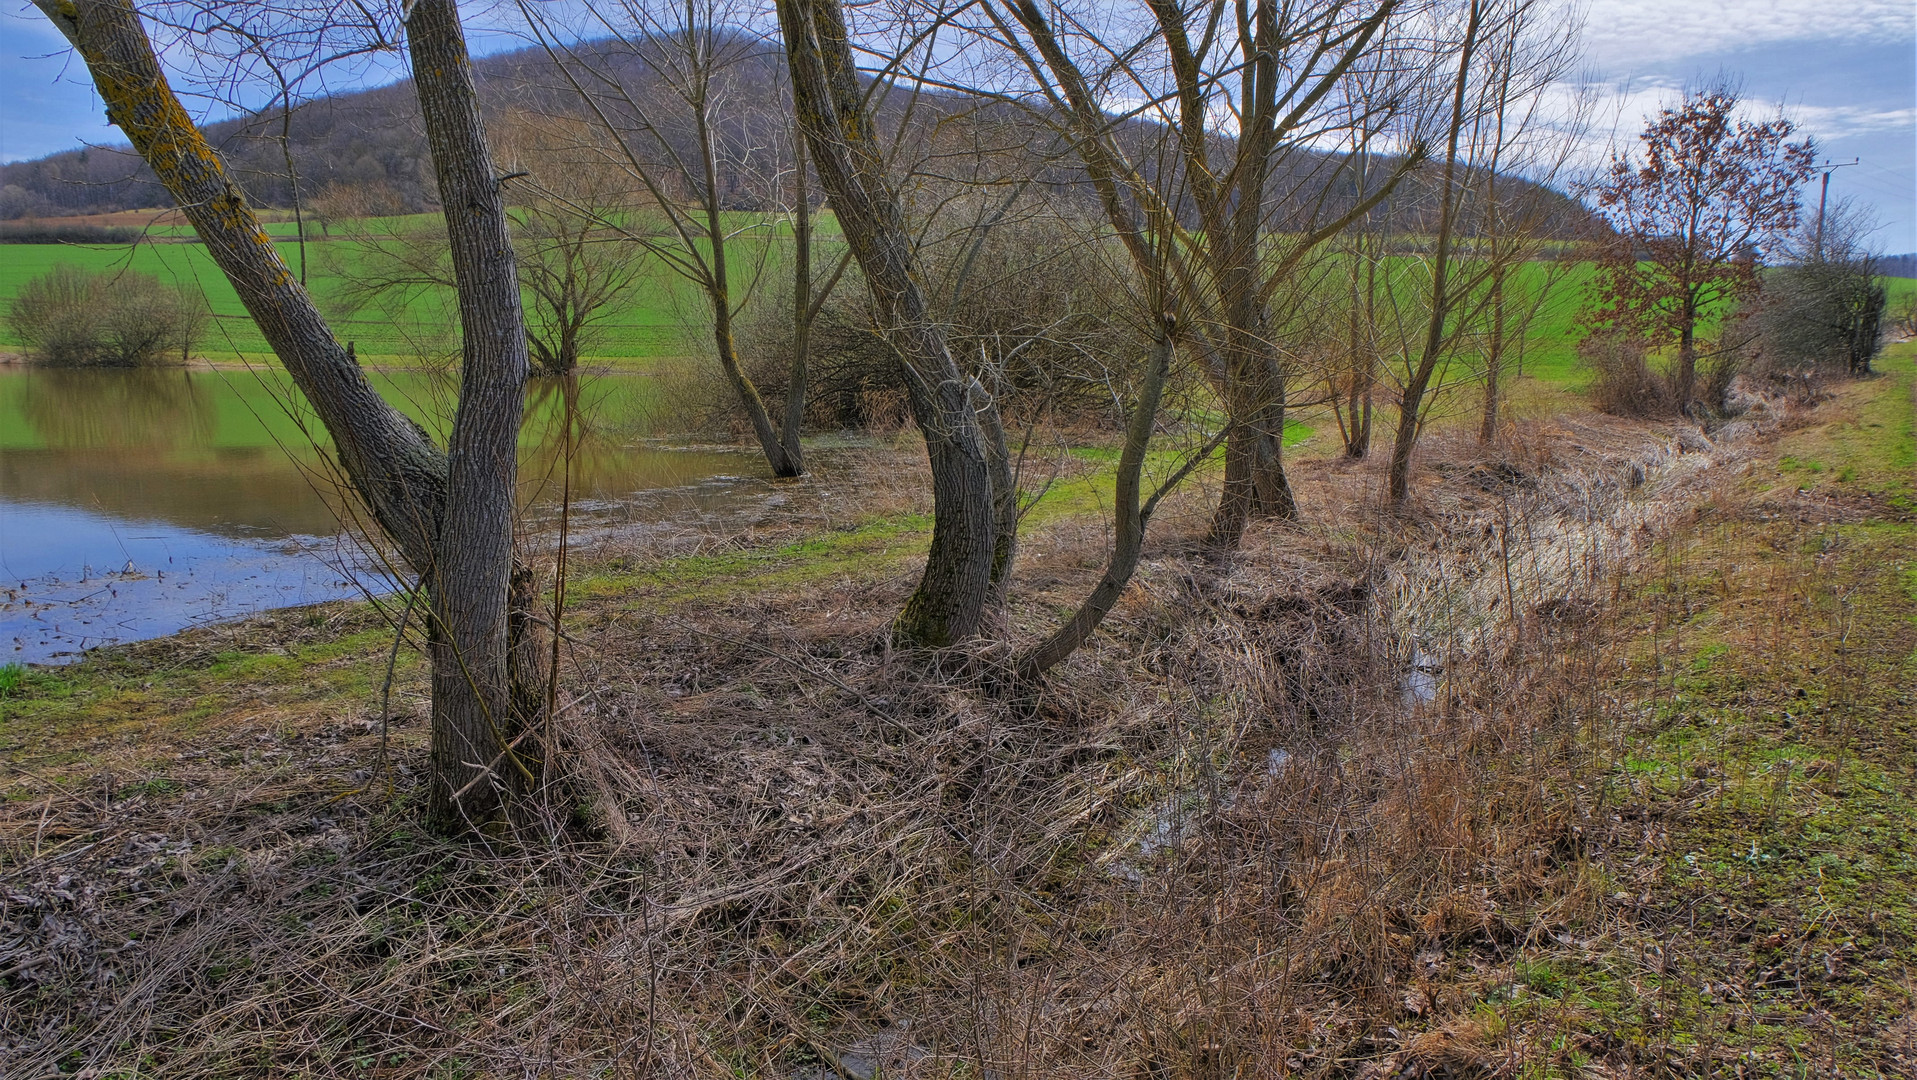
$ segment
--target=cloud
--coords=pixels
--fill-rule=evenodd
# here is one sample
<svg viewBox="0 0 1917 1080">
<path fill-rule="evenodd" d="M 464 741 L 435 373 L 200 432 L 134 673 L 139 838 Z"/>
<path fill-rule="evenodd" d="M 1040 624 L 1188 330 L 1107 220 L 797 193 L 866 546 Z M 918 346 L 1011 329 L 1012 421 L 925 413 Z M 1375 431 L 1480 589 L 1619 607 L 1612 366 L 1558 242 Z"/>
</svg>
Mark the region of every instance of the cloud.
<svg viewBox="0 0 1917 1080">
<path fill-rule="evenodd" d="M 1840 5 L 1824 0 L 1588 0 L 1584 38 L 1594 60 L 1608 68 L 1643 68 L 1692 56 L 1795 41 L 1896 43 L 1917 41 L 1917 9 L 1907 0 L 1851 0 Z"/>
<path fill-rule="evenodd" d="M 1834 139 L 1888 132 L 1910 132 L 1917 128 L 1917 108 L 1880 109 L 1852 106 L 1820 106 L 1804 104 L 1793 107 L 1786 111 L 1799 125 L 1802 130 L 1822 139 Z"/>
</svg>

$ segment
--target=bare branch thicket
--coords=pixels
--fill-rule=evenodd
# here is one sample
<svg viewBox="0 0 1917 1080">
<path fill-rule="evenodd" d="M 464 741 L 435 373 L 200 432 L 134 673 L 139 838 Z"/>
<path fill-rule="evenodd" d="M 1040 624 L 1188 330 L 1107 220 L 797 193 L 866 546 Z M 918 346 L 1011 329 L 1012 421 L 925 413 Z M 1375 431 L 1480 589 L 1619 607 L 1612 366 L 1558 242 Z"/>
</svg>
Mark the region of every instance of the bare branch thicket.
<svg viewBox="0 0 1917 1080">
<path fill-rule="evenodd" d="M 1386 285 L 1366 301 L 1388 308 L 1385 337 L 1391 344 L 1383 370 L 1398 381 L 1397 419 L 1387 474 L 1386 505 L 1401 509 L 1409 495 L 1412 456 L 1435 401 L 1450 382 L 1483 380 L 1480 438 L 1489 442 L 1497 426 L 1499 386 L 1506 351 L 1527 332 L 1568 267 L 1537 260 L 1575 210 L 1550 186 L 1570 167 L 1581 116 L 1576 110 L 1566 114 L 1552 92 L 1575 63 L 1578 26 L 1537 0 L 1463 0 L 1454 10 L 1434 7 L 1430 43 L 1448 66 L 1442 94 L 1430 93 L 1422 121 L 1445 146 L 1435 183 L 1426 182 L 1400 226 L 1411 240 L 1402 256 L 1380 248 Z"/>
<path fill-rule="evenodd" d="M 1744 337 L 1755 346 L 1760 366 L 1770 374 L 1816 370 L 1835 371 L 1854 376 L 1870 375 L 1887 320 L 1888 292 L 1879 272 L 1878 254 L 1866 239 L 1878 228 L 1871 214 L 1847 200 L 1838 200 L 1826 209 L 1823 219 L 1805 222 L 1780 245 L 1781 265 L 1766 273 L 1761 294 L 1739 305 L 1739 316 L 1753 324 Z"/>
</svg>

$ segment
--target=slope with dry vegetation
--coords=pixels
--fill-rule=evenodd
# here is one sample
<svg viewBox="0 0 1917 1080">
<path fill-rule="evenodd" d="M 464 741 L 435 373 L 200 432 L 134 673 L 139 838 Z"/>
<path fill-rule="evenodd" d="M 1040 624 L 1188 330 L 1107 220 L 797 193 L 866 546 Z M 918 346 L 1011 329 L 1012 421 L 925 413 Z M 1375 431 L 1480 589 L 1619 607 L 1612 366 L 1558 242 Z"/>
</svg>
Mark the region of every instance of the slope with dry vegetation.
<svg viewBox="0 0 1917 1080">
<path fill-rule="evenodd" d="M 1009 649 L 988 643 L 926 658 L 887 651 L 884 618 L 910 588 L 928 529 L 916 479 L 882 448 L 857 492 L 812 479 L 784 489 L 793 511 L 743 534 L 606 546 L 576 570 L 558 740 L 569 754 L 542 842 L 443 841 L 420 831 L 425 667 L 401 648 L 389 731 L 376 716 L 392 635 L 366 605 L 293 612 L 97 655 L 68 670 L 33 672 L 0 703 L 8 772 L 0 898 L 0 1065 L 7 1076 L 291 1075 L 940 1076 L 1898 1075 L 1912 1070 L 1913 776 L 1912 349 L 1900 346 L 1879 379 L 1843 384 L 1823 402 L 1778 401 L 1717 432 L 1574 415 L 1519 424 L 1498 454 L 1434 435 L 1414 517 L 1381 515 L 1375 465 L 1308 457 L 1294 477 L 1308 523 L 1254 530 L 1243 553 L 1221 558 L 1202 546 L 1206 493 L 1169 504 L 1143 569 L 1095 642 L 1038 686 L 1011 678 Z M 1030 529 L 1010 636 L 1041 631 L 1099 569 L 1098 469 L 1083 462 Z"/>
</svg>

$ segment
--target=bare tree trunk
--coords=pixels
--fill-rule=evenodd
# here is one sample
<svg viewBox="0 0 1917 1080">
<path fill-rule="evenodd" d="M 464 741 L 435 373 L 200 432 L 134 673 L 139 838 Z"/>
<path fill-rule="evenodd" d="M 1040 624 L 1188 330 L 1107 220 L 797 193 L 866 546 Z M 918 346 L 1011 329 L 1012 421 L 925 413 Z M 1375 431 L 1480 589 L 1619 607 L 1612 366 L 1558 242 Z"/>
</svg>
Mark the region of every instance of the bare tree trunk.
<svg viewBox="0 0 1917 1080">
<path fill-rule="evenodd" d="M 1503 286 L 1508 269 L 1501 263 L 1493 272 L 1491 301 L 1493 322 L 1491 338 L 1486 355 L 1486 367 L 1483 405 L 1478 439 L 1481 444 L 1488 444 L 1496 438 L 1501 402 L 1501 369 L 1505 340 L 1506 313 Z"/>
<path fill-rule="evenodd" d="M 869 284 L 884 334 L 898 354 L 911 411 L 927 445 L 934 486 L 934 534 L 922 579 L 899 617 L 895 630 L 907 641 L 934 646 L 948 645 L 972 636 L 990 599 L 999 542 L 998 497 L 987 439 L 975 408 L 973 382 L 958 370 L 942 328 L 929 315 L 897 194 L 891 190 L 853 58 L 839 0 L 779 0 L 778 6 L 798 119 L 844 235 Z"/>
<path fill-rule="evenodd" d="M 1472 0 L 1459 58 L 1448 130 L 1447 151 L 1440 184 L 1441 207 L 1433 260 L 1430 310 L 1419 362 L 1403 391 L 1387 477 L 1387 507 L 1395 512 L 1401 509 L 1407 498 L 1411 455 L 1423 421 L 1423 401 L 1443 347 L 1446 323 L 1452 307 L 1447 278 L 1459 199 L 1455 190 L 1460 138 L 1466 123 L 1465 99 L 1481 18 L 1482 0 Z"/>
<path fill-rule="evenodd" d="M 782 430 L 783 443 L 788 460 L 803 470 L 802 448 L 800 442 L 808 383 L 808 357 L 814 313 L 811 257 L 812 253 L 813 225 L 804 134 L 794 131 L 794 221 L 793 337 Z"/>
<path fill-rule="evenodd" d="M 1137 569 L 1152 507 L 1141 502 L 1141 476 L 1173 350 L 1172 337 L 1163 331 L 1154 343 L 1145 378 L 1128 423 L 1115 478 L 1114 545 L 1101 578 L 1070 619 L 1018 662 L 1021 675 L 1029 679 L 1038 676 L 1068 657 L 1086 642 L 1116 604 Z"/>
<path fill-rule="evenodd" d="M 1691 413 L 1695 393 L 1697 352 L 1696 339 L 1697 306 L 1691 294 L 1687 293 L 1681 314 L 1679 350 L 1679 364 L 1676 391 L 1677 403 L 1681 412 L 1687 415 Z"/>
<path fill-rule="evenodd" d="M 1254 518 L 1296 519 L 1298 511 L 1283 465 L 1283 432 L 1287 408 L 1285 380 L 1269 350 L 1253 346 L 1238 357 L 1226 389 L 1232 420 L 1225 447 L 1224 487 L 1210 526 L 1209 541 L 1227 548 L 1237 547 L 1248 524 Z"/>
<path fill-rule="evenodd" d="M 459 398 L 449 443 L 447 500 L 430 577 L 433 632 L 432 816 L 444 827 L 485 825 L 500 818 L 505 805 L 534 778 L 511 746 L 514 730 L 508 672 L 508 601 L 513 568 L 512 521 L 515 508 L 518 439 L 528 374 L 527 340 L 504 200 L 486 140 L 455 0 L 417 0 L 406 26 L 410 58 L 449 233 L 462 333 L 462 369 Z"/>
<path fill-rule="evenodd" d="M 774 476 L 786 478 L 802 475 L 803 467 L 796 439 L 782 439 L 755 384 L 747 377 L 738 354 L 731 321 L 733 313 L 727 258 L 727 240 L 723 224 L 716 155 L 709 113 L 712 103 L 708 97 L 695 102 L 694 116 L 703 172 L 704 218 L 711 251 L 710 277 L 707 282 L 717 356 L 726 377 L 746 414 Z M 689 24 L 685 33 L 694 34 L 696 29 Z"/>
</svg>

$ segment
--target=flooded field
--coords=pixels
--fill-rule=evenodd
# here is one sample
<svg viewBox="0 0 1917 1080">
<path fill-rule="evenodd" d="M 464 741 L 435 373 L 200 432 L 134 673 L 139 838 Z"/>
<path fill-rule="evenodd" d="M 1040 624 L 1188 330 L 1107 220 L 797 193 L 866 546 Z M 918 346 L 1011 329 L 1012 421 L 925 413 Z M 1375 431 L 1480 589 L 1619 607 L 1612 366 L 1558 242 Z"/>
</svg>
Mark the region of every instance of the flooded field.
<svg viewBox="0 0 1917 1080">
<path fill-rule="evenodd" d="M 60 662 L 87 647 L 163 635 L 197 623 L 388 589 L 378 563 L 340 522 L 351 506 L 327 462 L 324 433 L 280 372 L 236 370 L 59 371 L 12 367 L 0 371 L 0 662 Z M 657 424 L 657 387 L 648 376 L 621 374 L 535 382 L 521 439 L 521 504 L 536 513 L 559 500 L 569 459 L 573 502 L 587 518 L 627 525 L 663 515 L 721 511 L 733 502 L 764 498 L 764 462 L 749 452 L 664 446 L 650 437 Z M 452 380 L 423 372 L 377 375 L 380 390 L 430 430 L 442 430 L 454 404 Z M 567 416 L 575 418 L 570 456 L 565 436 Z"/>
</svg>

